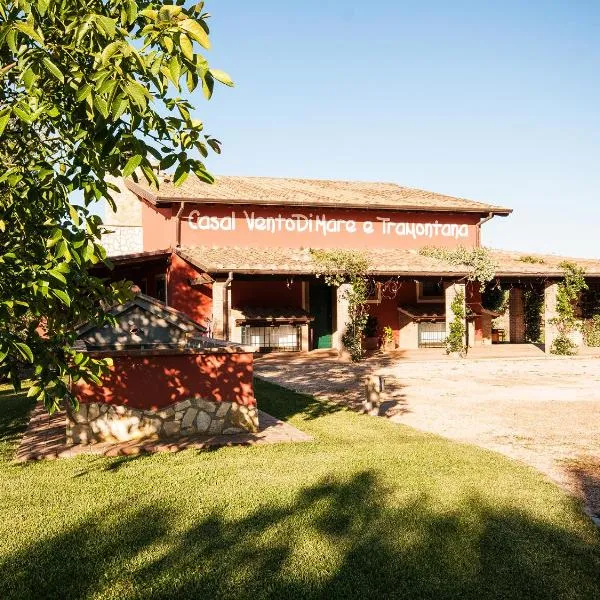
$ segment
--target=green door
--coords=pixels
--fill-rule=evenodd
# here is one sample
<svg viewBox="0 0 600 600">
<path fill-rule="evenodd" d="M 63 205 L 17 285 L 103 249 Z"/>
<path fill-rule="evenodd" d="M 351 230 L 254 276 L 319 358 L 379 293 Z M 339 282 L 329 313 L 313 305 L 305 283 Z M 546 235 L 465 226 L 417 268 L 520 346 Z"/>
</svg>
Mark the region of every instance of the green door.
<svg viewBox="0 0 600 600">
<path fill-rule="evenodd" d="M 322 348 L 332 348 L 333 319 L 332 288 L 322 283 L 310 283 L 309 296 L 310 313 L 315 317 L 312 323 L 312 331 L 313 349 Z"/>
</svg>

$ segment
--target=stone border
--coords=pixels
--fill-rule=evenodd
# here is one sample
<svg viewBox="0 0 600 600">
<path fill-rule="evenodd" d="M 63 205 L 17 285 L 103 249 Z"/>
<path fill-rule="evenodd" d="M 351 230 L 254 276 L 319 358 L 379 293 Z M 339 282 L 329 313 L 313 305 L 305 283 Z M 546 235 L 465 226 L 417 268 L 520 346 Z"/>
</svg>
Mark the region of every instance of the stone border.
<svg viewBox="0 0 600 600">
<path fill-rule="evenodd" d="M 78 411 L 68 408 L 66 424 L 66 438 L 68 444 L 86 444 L 104 442 L 121 442 L 154 437 L 171 439 L 179 436 L 199 434 L 218 435 L 223 434 L 227 435 L 259 431 L 258 412 L 256 406 L 247 406 L 232 402 L 217 402 L 200 398 L 193 397 L 156 411 L 103 403 L 81 403 Z"/>
<path fill-rule="evenodd" d="M 175 452 L 187 449 L 203 450 L 213 448 L 236 446 L 248 446 L 268 444 L 303 442 L 311 441 L 312 437 L 290 425 L 258 409 L 259 423 L 259 430 L 255 433 L 246 432 L 237 434 L 221 435 L 198 435 L 183 436 L 170 440 L 162 440 L 157 438 L 114 443 L 109 442 L 72 445 L 66 443 L 65 424 L 67 417 L 65 411 L 59 411 L 49 415 L 44 406 L 38 403 L 33 409 L 27 429 L 15 454 L 15 461 L 20 462 L 66 458 L 82 455 L 90 455 L 104 457 L 131 456 L 161 452 Z"/>
</svg>

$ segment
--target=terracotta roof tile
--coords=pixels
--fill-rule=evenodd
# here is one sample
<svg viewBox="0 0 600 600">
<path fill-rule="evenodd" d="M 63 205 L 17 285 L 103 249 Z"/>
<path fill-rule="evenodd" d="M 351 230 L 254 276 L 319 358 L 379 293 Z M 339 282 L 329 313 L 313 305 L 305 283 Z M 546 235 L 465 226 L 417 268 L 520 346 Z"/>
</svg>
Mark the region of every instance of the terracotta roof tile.
<svg viewBox="0 0 600 600">
<path fill-rule="evenodd" d="M 377 208 L 381 209 L 465 212 L 509 214 L 511 209 L 422 190 L 400 186 L 394 183 L 258 177 L 217 176 L 213 185 L 204 183 L 194 175 L 190 175 L 183 184 L 177 187 L 168 179 L 164 179 L 158 190 L 149 186 L 142 176 L 136 184 L 131 178 L 126 181 L 127 186 L 135 193 L 154 203 L 165 203 L 183 201 L 196 203 L 247 204 L 330 207 Z"/>
<path fill-rule="evenodd" d="M 176 249 L 177 253 L 183 258 L 208 273 L 226 273 L 230 272 L 252 274 L 314 274 L 318 269 L 308 248 L 265 248 L 222 246 L 195 246 Z M 418 250 L 392 249 L 375 249 L 357 250 L 365 255 L 371 265 L 370 272 L 375 275 L 467 275 L 468 269 L 460 265 L 452 265 L 444 261 L 419 254 Z M 497 266 L 497 274 L 503 276 L 559 276 L 563 273 L 559 266 L 562 261 L 569 260 L 585 268 L 587 275 L 600 277 L 600 260 L 571 258 L 552 255 L 533 255 L 529 253 L 491 250 L 491 255 Z M 530 262 L 530 256 L 544 262 Z"/>
</svg>

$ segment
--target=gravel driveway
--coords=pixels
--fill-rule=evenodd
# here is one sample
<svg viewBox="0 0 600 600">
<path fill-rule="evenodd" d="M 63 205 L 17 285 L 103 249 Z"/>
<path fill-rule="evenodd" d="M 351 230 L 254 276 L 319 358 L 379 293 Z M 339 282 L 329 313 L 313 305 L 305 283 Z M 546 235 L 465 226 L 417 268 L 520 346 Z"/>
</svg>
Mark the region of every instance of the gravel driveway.
<svg viewBox="0 0 600 600">
<path fill-rule="evenodd" d="M 596 514 L 600 514 L 600 360 L 592 358 L 570 358 L 407 361 L 373 357 L 357 365 L 341 362 L 332 356 L 330 355 L 269 356 L 256 360 L 256 373 L 264 378 L 299 391 L 358 407 L 362 399 L 361 376 L 370 373 L 387 375 L 387 399 L 382 412 L 393 421 L 500 452 L 537 468 L 558 483 L 581 496 Z"/>
</svg>

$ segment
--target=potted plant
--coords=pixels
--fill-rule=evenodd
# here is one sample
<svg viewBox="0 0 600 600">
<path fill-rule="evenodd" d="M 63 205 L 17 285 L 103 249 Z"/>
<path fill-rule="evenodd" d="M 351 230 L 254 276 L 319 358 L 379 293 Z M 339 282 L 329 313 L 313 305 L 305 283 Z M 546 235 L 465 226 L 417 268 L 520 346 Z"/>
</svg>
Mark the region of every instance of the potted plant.
<svg viewBox="0 0 600 600">
<path fill-rule="evenodd" d="M 377 330 L 378 326 L 378 322 L 376 317 L 370 314 L 367 319 L 365 327 L 363 332 L 364 338 L 363 342 L 365 350 L 377 350 L 379 345 L 378 342 Z"/>
<path fill-rule="evenodd" d="M 386 326 L 383 328 L 382 345 L 382 349 L 385 351 L 394 350 L 394 344 L 393 331 L 390 326 Z"/>
</svg>

